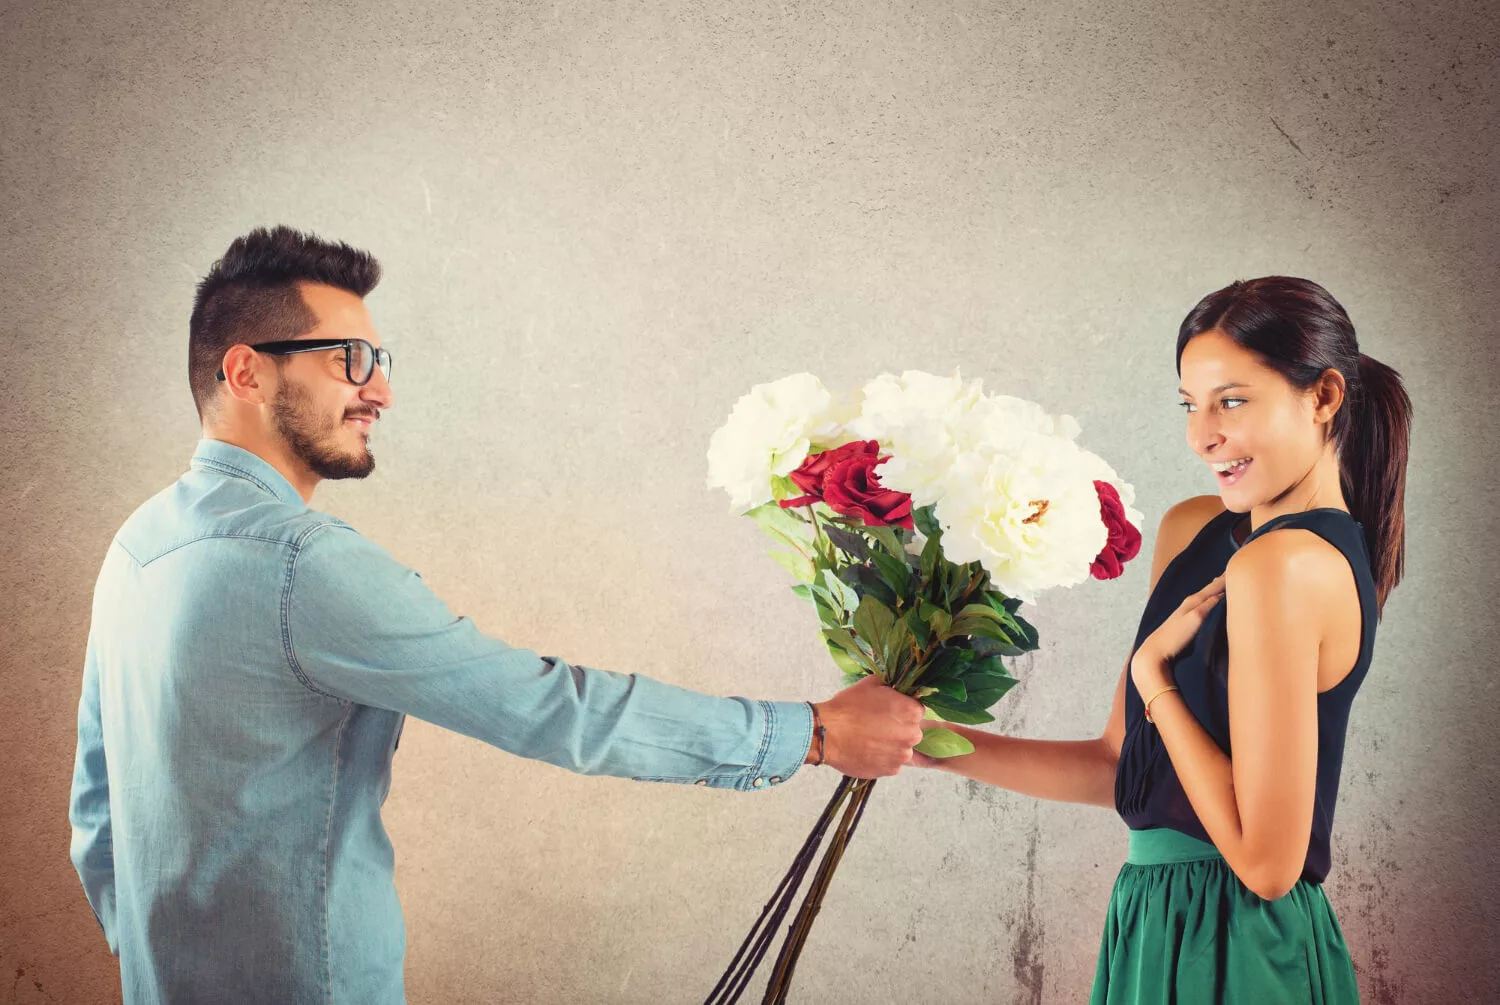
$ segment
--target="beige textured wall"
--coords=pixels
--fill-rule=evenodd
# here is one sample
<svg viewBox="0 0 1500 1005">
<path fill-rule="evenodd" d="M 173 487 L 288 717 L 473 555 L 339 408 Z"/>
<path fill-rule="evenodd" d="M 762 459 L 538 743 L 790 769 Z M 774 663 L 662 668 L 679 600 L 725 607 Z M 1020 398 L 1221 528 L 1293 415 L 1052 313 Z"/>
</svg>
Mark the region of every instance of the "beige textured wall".
<svg viewBox="0 0 1500 1005">
<path fill-rule="evenodd" d="M 388 271 L 368 303 L 396 358 L 396 405 L 376 435 L 380 470 L 368 481 L 325 485 L 314 501 L 393 549 L 458 609 L 512 643 L 718 693 L 794 699 L 826 697 L 838 678 L 759 535 L 704 486 L 706 438 L 750 384 L 806 368 L 836 387 L 903 367 L 962 372 L 1080 419 L 1085 439 L 1137 486 L 1149 550 L 1163 509 L 1214 486 L 1185 446 L 1172 360 L 1175 326 L 1197 297 L 1233 279 L 1283 271 L 1318 279 L 1352 311 L 1365 350 L 1403 371 L 1417 409 L 1409 487 L 1407 579 L 1389 601 L 1371 675 L 1353 710 L 1328 888 L 1371 1003 L 1495 1001 L 1496 938 L 1493 505 L 1497 234 L 1495 28 L 1482 3 L 1258 5 L 1232 13 L 1197 4 L 626 3 L 40 4 L 0 6 L 0 415 L 0 692 L 0 1001 L 114 1001 L 118 978 L 68 861 L 66 809 L 76 701 L 93 579 L 109 538 L 131 509 L 182 471 L 198 434 L 183 372 L 192 283 L 240 232 L 281 221 L 370 248 Z M 774 793 L 746 795 L 579 777 L 413 722 L 402 745 L 387 814 L 409 926 L 408 989 L 413 1002 L 701 1002 L 836 780 L 811 769 Z M 1035 802 L 938 774 L 908 774 L 881 785 L 797 973 L 799 1001 L 1074 1003 L 1086 995 L 1126 829 L 1109 810 Z M 996 728 L 1041 738 L 1097 735 L 1146 596 L 1148 560 L 1117 581 L 1047 594 L 1031 612 L 1045 636 Z"/>
</svg>

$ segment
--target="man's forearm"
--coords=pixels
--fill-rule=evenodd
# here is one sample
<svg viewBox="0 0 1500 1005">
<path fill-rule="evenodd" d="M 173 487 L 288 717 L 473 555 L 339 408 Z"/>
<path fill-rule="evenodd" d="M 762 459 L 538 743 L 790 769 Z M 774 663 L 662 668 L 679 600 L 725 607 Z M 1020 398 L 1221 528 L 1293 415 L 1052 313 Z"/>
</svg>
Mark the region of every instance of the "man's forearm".
<svg viewBox="0 0 1500 1005">
<path fill-rule="evenodd" d="M 1113 808 L 1117 758 L 1100 739 L 1082 740 L 1049 740 L 1011 737 L 944 722 L 943 726 L 969 739 L 976 746 L 973 753 L 942 759 L 937 766 L 941 770 L 1038 798 Z"/>
</svg>

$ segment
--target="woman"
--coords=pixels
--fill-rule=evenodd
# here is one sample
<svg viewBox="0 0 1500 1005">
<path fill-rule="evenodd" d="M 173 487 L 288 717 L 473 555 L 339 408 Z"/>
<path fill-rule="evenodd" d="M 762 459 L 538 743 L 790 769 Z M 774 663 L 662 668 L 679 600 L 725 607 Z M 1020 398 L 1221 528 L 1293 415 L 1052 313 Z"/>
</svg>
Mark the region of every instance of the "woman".
<svg viewBox="0 0 1500 1005">
<path fill-rule="evenodd" d="M 944 723 L 976 744 L 972 754 L 921 764 L 1038 797 L 1115 807 L 1129 827 L 1129 851 L 1109 901 L 1091 1000 L 1092 1005 L 1163 1002 L 1358 1002 L 1354 971 L 1337 919 L 1323 892 L 1349 706 L 1370 665 L 1378 613 L 1404 570 L 1404 483 L 1411 405 L 1397 372 L 1360 353 L 1349 315 L 1321 286 L 1303 279 L 1274 276 L 1232 284 L 1200 300 L 1180 326 L 1176 351 L 1188 445 L 1215 473 L 1219 493 L 1187 499 L 1168 509 L 1157 532 L 1149 598 L 1103 734 L 1095 740 L 1053 741 L 1013 738 Z"/>
</svg>

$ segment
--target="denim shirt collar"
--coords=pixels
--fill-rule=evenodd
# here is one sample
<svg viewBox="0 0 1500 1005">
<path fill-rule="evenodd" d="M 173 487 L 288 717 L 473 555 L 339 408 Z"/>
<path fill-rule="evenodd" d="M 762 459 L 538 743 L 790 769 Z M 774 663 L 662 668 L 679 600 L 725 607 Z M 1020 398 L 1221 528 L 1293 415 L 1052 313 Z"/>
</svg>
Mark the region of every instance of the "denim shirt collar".
<svg viewBox="0 0 1500 1005">
<path fill-rule="evenodd" d="M 204 437 L 199 442 L 190 462 L 191 467 L 199 470 L 245 479 L 287 504 L 301 508 L 308 506 L 300 494 L 274 466 L 254 453 L 226 442 Z"/>
</svg>

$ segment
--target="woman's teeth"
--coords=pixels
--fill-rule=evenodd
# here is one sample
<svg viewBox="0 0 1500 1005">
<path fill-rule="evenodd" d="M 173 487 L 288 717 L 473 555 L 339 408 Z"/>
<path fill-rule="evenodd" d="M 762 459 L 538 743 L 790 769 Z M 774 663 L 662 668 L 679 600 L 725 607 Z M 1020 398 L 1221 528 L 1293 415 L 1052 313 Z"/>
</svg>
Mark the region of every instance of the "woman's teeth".
<svg viewBox="0 0 1500 1005">
<path fill-rule="evenodd" d="M 1217 477 L 1222 485 L 1231 485 L 1239 480 L 1253 459 L 1247 459 L 1232 467 L 1226 471 L 1217 471 Z"/>
</svg>

